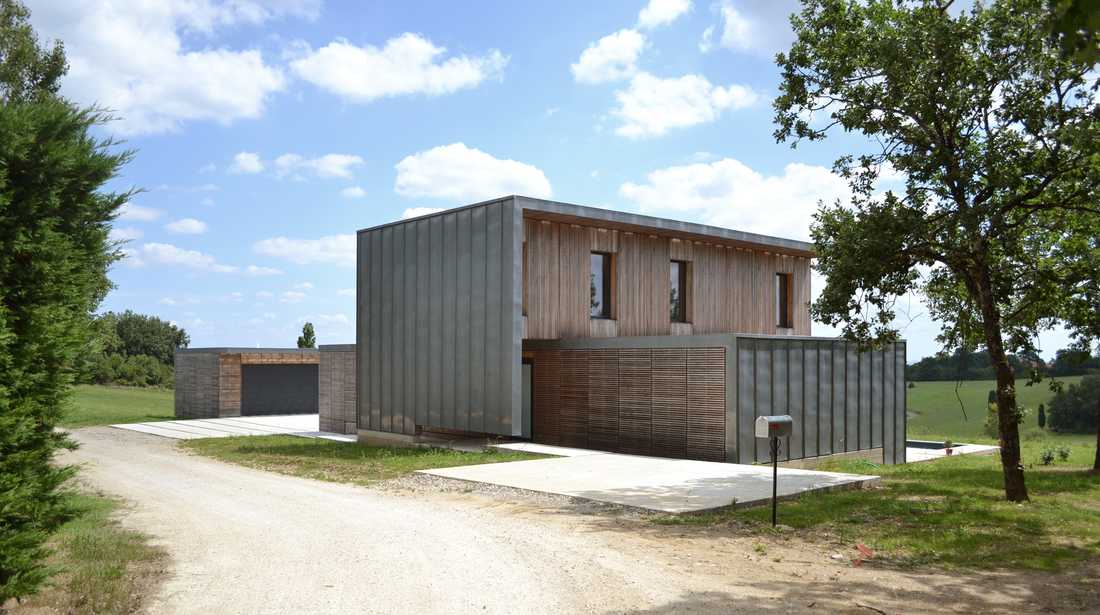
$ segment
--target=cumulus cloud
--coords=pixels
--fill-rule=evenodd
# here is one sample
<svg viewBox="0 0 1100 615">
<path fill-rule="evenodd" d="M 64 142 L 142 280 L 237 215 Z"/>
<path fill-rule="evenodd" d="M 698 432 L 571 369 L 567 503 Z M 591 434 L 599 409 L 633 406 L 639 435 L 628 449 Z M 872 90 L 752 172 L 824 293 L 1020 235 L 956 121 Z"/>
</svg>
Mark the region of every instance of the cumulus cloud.
<svg viewBox="0 0 1100 615">
<path fill-rule="evenodd" d="M 645 36 L 633 29 L 624 29 L 604 37 L 588 46 L 582 53 L 577 63 L 572 64 L 570 68 L 576 81 L 582 83 L 595 84 L 626 79 L 638 72 L 636 63 L 646 44 Z"/>
<path fill-rule="evenodd" d="M 638 18 L 638 26 L 646 30 L 671 23 L 684 14 L 691 10 L 693 3 L 689 0 L 651 0 L 640 12 Z"/>
<path fill-rule="evenodd" d="M 619 193 L 645 213 L 693 218 L 703 223 L 745 231 L 808 240 L 810 223 L 819 201 L 830 202 L 838 198 L 847 199 L 850 194 L 846 182 L 825 167 L 794 163 L 788 164 L 781 175 L 765 175 L 734 159 L 725 158 L 706 164 L 702 163 L 668 167 L 650 172 L 643 183 L 626 182 L 620 186 Z"/>
<path fill-rule="evenodd" d="M 306 298 L 306 294 L 298 291 L 285 291 L 280 296 L 280 303 L 298 303 L 302 301 Z"/>
<path fill-rule="evenodd" d="M 129 241 L 138 239 L 143 236 L 143 230 L 133 227 L 113 227 L 109 232 L 109 241 Z"/>
<path fill-rule="evenodd" d="M 244 271 L 247 275 L 257 277 L 263 276 L 282 275 L 284 271 L 275 268 L 253 265 L 248 265 Z"/>
<path fill-rule="evenodd" d="M 664 135 L 670 130 L 715 121 L 724 110 L 747 107 L 758 101 L 759 97 L 750 87 L 735 84 L 725 87 L 712 85 L 705 77 L 691 74 L 676 78 L 662 79 L 646 73 L 638 73 L 631 81 L 627 89 L 616 92 L 618 107 L 611 112 L 622 121 L 615 133 L 628 138 L 637 139 Z"/>
<path fill-rule="evenodd" d="M 303 179 L 306 174 L 321 178 L 340 178 L 349 179 L 353 176 L 354 168 L 364 164 L 364 160 L 356 155 L 332 153 L 313 158 L 307 158 L 295 153 L 286 153 L 275 159 L 274 163 L 276 174 L 280 177 L 288 176 L 298 179 Z"/>
<path fill-rule="evenodd" d="M 708 27 L 703 33 L 699 46 L 705 54 L 718 46 L 740 52 L 748 52 L 758 55 L 769 56 L 788 47 L 793 38 L 793 33 L 789 25 L 789 15 L 801 10 L 796 0 L 770 0 L 766 2 L 735 2 L 731 0 L 723 0 L 713 7 L 718 15 L 717 24 Z"/>
<path fill-rule="evenodd" d="M 482 56 L 457 56 L 445 57 L 446 49 L 417 34 L 406 33 L 387 41 L 383 47 L 355 45 L 345 39 L 338 39 L 317 50 L 305 47 L 298 58 L 291 61 L 290 67 L 298 77 L 350 101 L 363 103 L 386 97 L 416 94 L 437 96 L 476 86 L 488 79 L 499 79 L 509 58 L 494 48 Z"/>
<path fill-rule="evenodd" d="M 359 199 L 365 197 L 367 193 L 361 186 L 351 186 L 345 188 L 340 191 L 341 196 L 348 199 Z"/>
<path fill-rule="evenodd" d="M 122 220 L 139 221 L 146 222 L 156 220 L 163 213 L 159 210 L 130 203 L 124 203 L 118 210 L 118 214 L 117 219 Z"/>
<path fill-rule="evenodd" d="M 63 40 L 70 69 L 63 82 L 63 93 L 81 103 L 101 105 L 112 110 L 120 119 L 109 126 L 120 134 L 162 133 L 176 130 L 187 121 L 212 121 L 228 124 L 240 119 L 261 117 L 270 96 L 286 87 L 286 79 L 281 69 L 266 62 L 258 48 L 236 49 L 204 43 L 191 49 L 184 43 L 184 32 L 210 36 L 219 30 L 244 24 L 257 25 L 272 19 L 287 17 L 316 17 L 317 0 L 270 3 L 245 0 L 173 2 L 58 2 L 50 0 L 35 0 L 29 3 L 32 24 L 43 38 Z"/>
<path fill-rule="evenodd" d="M 296 264 L 332 264 L 351 267 L 355 265 L 356 251 L 355 234 L 341 234 L 312 239 L 295 239 L 284 237 L 277 237 L 258 241 L 252 247 L 256 253 L 286 260 Z"/>
<path fill-rule="evenodd" d="M 463 201 L 476 201 L 511 194 L 518 194 L 547 199 L 552 193 L 550 182 L 542 171 L 535 166 L 509 159 L 498 159 L 489 154 L 461 143 L 454 143 L 449 145 L 439 146 L 406 157 L 396 165 L 397 175 L 394 191 L 405 197 L 429 197 Z"/>
<path fill-rule="evenodd" d="M 409 219 L 432 214 L 445 210 L 445 208 L 423 207 L 413 207 L 411 208 L 407 208 L 402 212 L 401 219 Z"/>
<path fill-rule="evenodd" d="M 239 271 L 239 267 L 218 263 L 213 256 L 198 251 L 183 249 L 171 244 L 159 243 L 147 243 L 142 246 L 140 257 L 144 263 L 155 264 L 174 265 L 199 270 L 217 273 L 234 273 Z"/>
<path fill-rule="evenodd" d="M 165 225 L 165 229 L 171 232 L 181 234 L 202 234 L 206 232 L 208 227 L 206 223 L 197 219 L 191 218 L 185 218 L 173 221 Z"/>
<path fill-rule="evenodd" d="M 253 152 L 246 152 L 242 151 L 235 155 L 232 162 L 229 167 L 229 172 L 236 174 L 254 174 L 262 172 L 265 166 L 259 155 Z"/>
</svg>

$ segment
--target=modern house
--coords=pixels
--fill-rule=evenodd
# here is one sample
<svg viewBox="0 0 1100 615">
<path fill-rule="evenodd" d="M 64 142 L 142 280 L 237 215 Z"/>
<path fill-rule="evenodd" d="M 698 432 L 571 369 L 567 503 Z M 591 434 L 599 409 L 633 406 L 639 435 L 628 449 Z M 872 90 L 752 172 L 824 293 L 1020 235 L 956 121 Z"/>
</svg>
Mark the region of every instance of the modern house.
<svg viewBox="0 0 1100 615">
<path fill-rule="evenodd" d="M 753 438 L 753 421 L 759 415 L 792 414 L 796 429 L 783 455 L 793 459 L 852 453 L 891 463 L 905 462 L 905 343 L 867 352 L 835 338 L 810 338 L 810 264 L 812 244 L 695 224 L 517 196 L 512 196 L 358 231 L 357 240 L 357 341 L 354 360 L 338 364 L 355 375 L 330 381 L 331 396 L 354 385 L 356 427 L 361 441 L 411 440 L 429 431 L 529 438 L 537 442 L 654 455 L 749 463 L 766 458 L 767 450 Z M 351 427 L 345 412 L 335 421 Z"/>
<path fill-rule="evenodd" d="M 175 415 L 177 419 L 218 418 L 257 415 L 318 413 L 318 367 L 320 356 L 318 350 L 278 348 L 195 348 L 177 350 L 174 359 L 175 381 Z"/>
</svg>

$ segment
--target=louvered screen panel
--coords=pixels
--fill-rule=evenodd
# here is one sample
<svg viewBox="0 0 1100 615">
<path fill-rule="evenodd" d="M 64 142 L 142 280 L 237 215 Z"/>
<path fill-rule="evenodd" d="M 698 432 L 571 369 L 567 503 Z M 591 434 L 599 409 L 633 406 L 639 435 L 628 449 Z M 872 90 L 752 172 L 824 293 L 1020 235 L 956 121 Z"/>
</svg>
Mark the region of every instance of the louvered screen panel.
<svg viewBox="0 0 1100 615">
<path fill-rule="evenodd" d="M 595 449 L 612 451 L 617 450 L 619 438 L 619 389 L 618 350 L 591 350 L 588 355 L 589 377 L 588 446 Z"/>
<path fill-rule="evenodd" d="M 584 448 L 588 445 L 587 431 L 588 399 L 588 351 L 578 350 L 576 351 L 563 351 L 560 355 L 560 422 L 561 444 L 565 446 Z"/>
<path fill-rule="evenodd" d="M 651 454 L 651 402 L 652 398 L 651 361 L 650 351 L 646 349 L 625 349 L 619 351 L 619 439 L 618 450 L 626 453 Z"/>
<path fill-rule="evenodd" d="M 686 452 L 687 388 L 686 358 L 685 349 L 652 349 L 652 454 L 660 456 L 675 457 L 684 457 Z"/>
<path fill-rule="evenodd" d="M 724 348 L 691 348 L 686 350 L 687 356 L 687 453 L 688 458 L 718 461 L 725 461 L 725 429 L 726 411 L 725 352 Z"/>
<path fill-rule="evenodd" d="M 541 351 L 536 354 L 534 362 L 534 391 L 533 438 L 536 442 L 553 445 L 561 444 L 560 420 L 560 351 Z"/>
</svg>

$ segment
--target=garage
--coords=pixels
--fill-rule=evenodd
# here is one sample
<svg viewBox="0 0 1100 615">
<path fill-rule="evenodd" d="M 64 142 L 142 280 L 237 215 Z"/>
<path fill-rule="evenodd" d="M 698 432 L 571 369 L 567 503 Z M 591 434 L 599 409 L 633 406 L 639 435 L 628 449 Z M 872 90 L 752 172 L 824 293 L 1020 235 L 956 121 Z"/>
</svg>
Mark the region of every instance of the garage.
<svg viewBox="0 0 1100 615">
<path fill-rule="evenodd" d="M 318 367 L 321 354 L 315 349 L 247 348 L 198 348 L 177 350 L 175 357 L 175 416 L 182 419 L 318 413 L 319 401 Z"/>
<path fill-rule="evenodd" d="M 258 415 L 307 414 L 318 413 L 318 364 L 242 364 L 241 369 L 241 399 L 240 412 L 241 416 Z"/>
</svg>

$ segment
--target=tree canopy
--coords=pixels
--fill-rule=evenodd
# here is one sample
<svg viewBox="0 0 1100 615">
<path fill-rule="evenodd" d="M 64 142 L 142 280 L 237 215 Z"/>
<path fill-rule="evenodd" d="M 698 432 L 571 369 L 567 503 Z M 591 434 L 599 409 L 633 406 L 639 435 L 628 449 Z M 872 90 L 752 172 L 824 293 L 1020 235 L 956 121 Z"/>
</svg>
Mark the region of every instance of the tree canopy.
<svg viewBox="0 0 1100 615">
<path fill-rule="evenodd" d="M 303 327 L 302 331 L 302 335 L 297 338 L 297 348 L 316 348 L 316 341 L 314 327 L 312 323 L 306 322 Z"/>
</svg>

